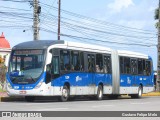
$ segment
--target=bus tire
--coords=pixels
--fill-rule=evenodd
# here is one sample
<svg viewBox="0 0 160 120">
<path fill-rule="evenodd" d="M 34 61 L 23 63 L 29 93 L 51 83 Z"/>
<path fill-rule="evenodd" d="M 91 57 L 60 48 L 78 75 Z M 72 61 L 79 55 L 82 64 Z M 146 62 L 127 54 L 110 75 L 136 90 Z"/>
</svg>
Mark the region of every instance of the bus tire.
<svg viewBox="0 0 160 120">
<path fill-rule="evenodd" d="M 103 98 L 103 87 L 100 85 L 98 85 L 97 94 L 96 98 L 98 99 L 96 100 L 102 100 Z"/>
<path fill-rule="evenodd" d="M 142 86 L 139 86 L 138 91 L 137 98 L 141 98 L 143 93 L 143 91 Z"/>
<path fill-rule="evenodd" d="M 66 102 L 69 98 L 69 90 L 68 86 L 64 85 L 62 90 L 62 94 L 60 98 L 61 103 L 62 102 Z"/>
<path fill-rule="evenodd" d="M 141 98 L 142 96 L 143 90 L 142 86 L 139 86 L 138 90 L 138 94 L 135 94 L 131 95 L 131 98 Z"/>
<path fill-rule="evenodd" d="M 35 98 L 34 96 L 25 96 L 25 101 L 30 102 L 34 102 Z"/>
</svg>

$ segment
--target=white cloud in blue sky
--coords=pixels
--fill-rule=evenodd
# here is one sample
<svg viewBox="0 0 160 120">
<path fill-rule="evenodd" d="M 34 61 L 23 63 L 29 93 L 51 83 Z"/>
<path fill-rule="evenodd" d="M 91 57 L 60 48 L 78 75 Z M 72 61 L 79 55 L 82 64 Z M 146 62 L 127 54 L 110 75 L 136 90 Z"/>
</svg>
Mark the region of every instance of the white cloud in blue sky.
<svg viewBox="0 0 160 120">
<path fill-rule="evenodd" d="M 119 12 L 117 13 L 121 12 L 122 9 L 125 9 L 129 7 L 134 5 L 133 1 L 131 0 L 116 0 L 112 3 L 108 4 L 108 8 L 112 9 L 111 10 L 111 11 L 115 12 Z"/>
</svg>

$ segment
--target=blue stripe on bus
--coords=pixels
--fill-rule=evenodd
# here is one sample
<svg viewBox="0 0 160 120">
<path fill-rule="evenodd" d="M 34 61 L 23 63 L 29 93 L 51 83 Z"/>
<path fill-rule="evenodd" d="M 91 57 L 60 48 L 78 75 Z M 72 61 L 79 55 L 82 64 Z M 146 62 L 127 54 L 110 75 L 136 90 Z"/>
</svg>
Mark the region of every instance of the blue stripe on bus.
<svg viewBox="0 0 160 120">
<path fill-rule="evenodd" d="M 153 86 L 154 82 L 153 81 L 153 75 L 149 76 L 145 76 L 141 75 L 143 76 L 139 75 L 134 76 L 132 75 L 120 75 L 120 86 L 124 87 L 135 86 L 139 86 L 141 84 L 144 86 Z"/>
<path fill-rule="evenodd" d="M 67 82 L 72 86 L 86 86 L 93 85 L 98 86 L 99 83 L 101 83 L 105 85 L 111 86 L 112 84 L 112 79 L 111 74 L 106 74 L 90 73 L 83 73 L 78 72 L 74 73 L 71 73 L 63 75 L 58 78 L 57 78 L 51 82 L 51 85 L 54 86 L 62 86 Z"/>
<path fill-rule="evenodd" d="M 51 80 L 51 86 L 57 86 L 55 87 L 65 86 L 63 85 L 67 82 L 72 86 L 88 86 L 92 85 L 97 86 L 100 84 L 98 83 L 102 83 L 103 85 L 112 86 L 112 74 L 106 74 L 90 73 L 78 72 L 74 72 L 76 73 L 71 73 L 65 74 L 61 76 L 60 77 L 53 80 Z M 153 74 L 150 76 L 136 76 L 124 74 L 125 75 L 120 75 L 120 86 L 123 87 L 127 87 L 131 86 L 131 87 L 135 86 L 139 86 L 139 84 L 142 84 L 144 86 L 153 86 Z M 37 84 L 43 79 L 45 82 L 45 78 L 46 74 L 45 71 L 41 76 L 39 80 L 36 83 L 32 84 L 23 85 L 17 84 L 13 84 L 10 79 L 8 73 L 6 76 L 8 81 L 14 89 L 19 90 L 29 90 L 34 89 Z"/>
</svg>

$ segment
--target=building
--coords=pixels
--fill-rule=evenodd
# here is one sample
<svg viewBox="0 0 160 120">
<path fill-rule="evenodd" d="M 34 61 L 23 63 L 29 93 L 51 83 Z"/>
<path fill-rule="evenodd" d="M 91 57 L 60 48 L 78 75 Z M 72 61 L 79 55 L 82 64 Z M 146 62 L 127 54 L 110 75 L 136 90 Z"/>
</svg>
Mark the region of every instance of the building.
<svg viewBox="0 0 160 120">
<path fill-rule="evenodd" d="M 8 66 L 8 62 L 11 50 L 9 42 L 6 40 L 4 35 L 2 31 L 2 33 L 0 37 L 0 55 L 4 60 L 5 58 L 5 65 Z"/>
</svg>

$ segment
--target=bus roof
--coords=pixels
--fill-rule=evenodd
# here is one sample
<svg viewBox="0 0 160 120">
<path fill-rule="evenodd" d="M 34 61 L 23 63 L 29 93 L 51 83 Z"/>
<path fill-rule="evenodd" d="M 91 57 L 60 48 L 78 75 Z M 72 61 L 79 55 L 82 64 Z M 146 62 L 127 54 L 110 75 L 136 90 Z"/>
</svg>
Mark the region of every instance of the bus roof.
<svg viewBox="0 0 160 120">
<path fill-rule="evenodd" d="M 150 57 L 148 55 L 136 52 L 129 51 L 123 50 L 118 50 L 118 55 L 121 56 L 134 57 L 143 58 L 148 59 Z"/>
<path fill-rule="evenodd" d="M 52 45 L 57 44 L 64 44 L 64 41 L 52 40 L 38 40 L 36 41 L 32 41 L 24 42 L 14 46 L 13 49 L 45 49 Z"/>
<path fill-rule="evenodd" d="M 106 51 L 110 52 L 113 50 L 111 49 L 110 48 L 96 45 L 88 44 L 77 42 L 70 42 L 62 40 L 38 40 L 36 41 L 32 41 L 24 42 L 14 46 L 12 49 L 14 50 L 19 49 L 47 49 L 48 47 L 55 46 L 55 47 L 62 46 L 66 46 L 68 49 L 73 48 L 79 50 L 77 49 L 82 50 L 87 50 L 91 51 L 96 52 L 97 50 L 103 52 L 101 53 L 106 52 L 108 52 Z M 123 56 L 136 57 L 140 58 L 144 58 L 148 59 L 149 57 L 148 55 L 136 52 L 133 52 L 125 50 L 118 50 L 118 55 Z"/>
</svg>

